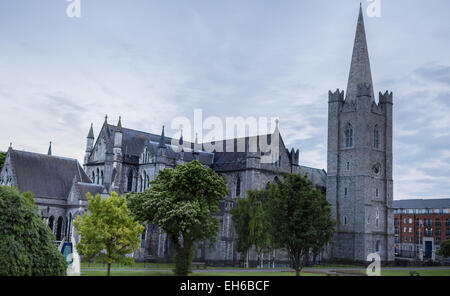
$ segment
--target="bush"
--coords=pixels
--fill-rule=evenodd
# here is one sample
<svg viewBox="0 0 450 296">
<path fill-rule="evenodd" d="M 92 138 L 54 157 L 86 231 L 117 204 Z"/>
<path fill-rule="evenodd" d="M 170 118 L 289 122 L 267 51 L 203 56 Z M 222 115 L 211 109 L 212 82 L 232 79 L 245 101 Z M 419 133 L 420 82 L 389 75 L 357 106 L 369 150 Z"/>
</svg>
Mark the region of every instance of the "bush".
<svg viewBox="0 0 450 296">
<path fill-rule="evenodd" d="M 18 190 L 13 188 L 0 186 L 0 276 L 61 276 L 66 275 L 67 264 L 63 256 L 58 250 L 54 242 L 55 238 L 50 229 L 41 219 L 33 202 L 33 197 L 31 193 L 20 194 Z"/>
</svg>

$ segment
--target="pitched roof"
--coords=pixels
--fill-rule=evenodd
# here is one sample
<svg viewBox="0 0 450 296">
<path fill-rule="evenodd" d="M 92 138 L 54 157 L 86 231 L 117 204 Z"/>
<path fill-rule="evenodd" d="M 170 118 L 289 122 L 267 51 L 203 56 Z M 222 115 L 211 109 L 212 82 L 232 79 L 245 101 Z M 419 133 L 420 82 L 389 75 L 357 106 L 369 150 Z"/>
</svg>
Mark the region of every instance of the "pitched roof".
<svg viewBox="0 0 450 296">
<path fill-rule="evenodd" d="M 450 201 L 449 197 L 444 199 L 416 199 L 394 200 L 393 203 L 393 207 L 399 209 L 430 209 L 449 208 L 450 210 Z"/>
<path fill-rule="evenodd" d="M 77 182 L 76 181 L 75 186 L 77 190 L 80 194 L 80 198 L 85 199 L 86 199 L 87 192 L 94 196 L 103 192 L 104 188 L 102 185 L 95 184 L 89 183 Z"/>
<path fill-rule="evenodd" d="M 304 166 L 299 166 L 299 170 L 301 174 L 307 174 L 307 175 L 314 185 L 323 186 L 321 187 L 326 187 L 327 175 L 326 171 L 322 169 L 313 168 Z"/>
<path fill-rule="evenodd" d="M 350 70 L 348 82 L 346 95 L 346 99 L 349 98 L 352 100 L 356 99 L 357 94 L 358 90 L 358 85 L 363 84 L 370 85 L 370 94 L 372 95 L 372 99 L 374 99 L 374 95 L 372 78 L 369 57 L 368 49 L 365 30 L 364 23 L 362 7 L 360 7 L 356 33 L 355 38 Z"/>
<path fill-rule="evenodd" d="M 90 180 L 76 159 L 66 158 L 42 154 L 15 150 L 10 149 L 9 153 L 12 165 L 17 179 L 18 187 L 22 192 L 27 191 L 33 192 L 36 197 L 44 197 L 62 199 L 66 199 L 70 192 L 74 179 L 81 182 L 90 183 Z"/>
</svg>

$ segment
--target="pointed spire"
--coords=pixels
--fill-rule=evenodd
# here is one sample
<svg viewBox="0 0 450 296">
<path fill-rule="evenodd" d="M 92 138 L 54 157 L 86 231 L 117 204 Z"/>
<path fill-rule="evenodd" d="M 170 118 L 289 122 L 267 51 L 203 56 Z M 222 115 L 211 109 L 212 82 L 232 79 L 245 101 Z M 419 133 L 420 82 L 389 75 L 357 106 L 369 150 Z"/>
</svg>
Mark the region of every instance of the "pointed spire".
<svg viewBox="0 0 450 296">
<path fill-rule="evenodd" d="M 90 139 L 94 139 L 93 124 L 92 122 L 91 125 L 87 138 Z"/>
<path fill-rule="evenodd" d="M 181 128 L 181 135 L 179 141 L 179 145 L 182 146 L 184 142 L 183 137 L 183 131 Z"/>
<path fill-rule="evenodd" d="M 47 153 L 50 157 L 52 154 L 52 143 L 50 140 L 49 144 L 48 153 Z"/>
<path fill-rule="evenodd" d="M 106 113 L 105 116 L 104 125 L 105 125 L 109 124 L 107 122 L 108 117 Z"/>
<path fill-rule="evenodd" d="M 163 124 L 162 128 L 162 132 L 159 145 L 158 144 L 158 148 L 166 148 L 165 141 L 165 137 L 164 130 L 165 128 Z"/>
<path fill-rule="evenodd" d="M 353 51 L 349 76 L 346 95 L 346 99 L 348 98 L 352 100 L 356 99 L 358 91 L 358 85 L 364 84 L 370 87 L 370 95 L 374 98 L 372 77 L 371 72 L 369 56 L 367 43 L 363 15 L 362 4 L 360 3 L 359 15 L 358 19 Z"/>
<path fill-rule="evenodd" d="M 12 142 L 10 142 L 10 146 L 9 146 L 8 150 L 12 150 L 13 149 L 12 146 Z"/>
<path fill-rule="evenodd" d="M 117 132 L 122 132 L 122 129 L 121 116 L 119 116 L 119 121 L 117 127 Z"/>
</svg>

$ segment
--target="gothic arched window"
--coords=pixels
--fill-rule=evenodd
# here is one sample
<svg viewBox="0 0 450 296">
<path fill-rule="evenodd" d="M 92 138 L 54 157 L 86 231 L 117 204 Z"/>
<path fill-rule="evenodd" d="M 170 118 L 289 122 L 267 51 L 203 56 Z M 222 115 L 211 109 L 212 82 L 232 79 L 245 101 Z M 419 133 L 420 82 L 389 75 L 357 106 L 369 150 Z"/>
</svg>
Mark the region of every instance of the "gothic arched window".
<svg viewBox="0 0 450 296">
<path fill-rule="evenodd" d="M 241 190 L 241 180 L 239 175 L 237 176 L 236 187 L 236 196 L 240 196 Z"/>
<path fill-rule="evenodd" d="M 98 168 L 97 167 L 96 179 L 95 183 L 98 184 L 99 184 L 100 172 Z"/>
<path fill-rule="evenodd" d="M 95 173 L 93 170 L 91 180 L 94 184 L 95 182 Z"/>
<path fill-rule="evenodd" d="M 133 174 L 133 171 L 130 169 L 128 174 L 127 181 L 127 191 L 130 192 L 132 191 Z"/>
<path fill-rule="evenodd" d="M 101 183 L 99 184 L 103 185 L 104 181 L 104 174 L 102 169 L 101 174 Z"/>
<path fill-rule="evenodd" d="M 145 190 L 146 189 L 148 184 L 147 183 L 147 175 L 145 171 L 144 170 L 144 175 L 143 179 L 144 183 L 143 189 Z"/>
<path fill-rule="evenodd" d="M 143 183 L 142 176 L 140 176 L 139 179 L 139 191 L 142 192 L 143 190 Z"/>
<path fill-rule="evenodd" d="M 53 232 L 54 217 L 52 216 L 49 218 L 48 225 L 52 232 Z"/>
<path fill-rule="evenodd" d="M 346 147 L 349 148 L 349 147 L 353 147 L 353 135 L 354 133 L 352 125 L 349 123 L 346 128 L 345 131 L 345 139 Z"/>
<path fill-rule="evenodd" d="M 56 236 L 56 240 L 59 241 L 63 238 L 62 237 L 63 232 L 62 234 L 63 222 L 63 218 L 60 216 L 57 221 Z"/>
<path fill-rule="evenodd" d="M 374 148 L 379 148 L 380 141 L 380 137 L 379 128 L 377 124 L 374 129 Z"/>
<path fill-rule="evenodd" d="M 380 252 L 381 250 L 381 244 L 380 240 L 377 240 L 376 245 L 376 252 Z"/>
</svg>

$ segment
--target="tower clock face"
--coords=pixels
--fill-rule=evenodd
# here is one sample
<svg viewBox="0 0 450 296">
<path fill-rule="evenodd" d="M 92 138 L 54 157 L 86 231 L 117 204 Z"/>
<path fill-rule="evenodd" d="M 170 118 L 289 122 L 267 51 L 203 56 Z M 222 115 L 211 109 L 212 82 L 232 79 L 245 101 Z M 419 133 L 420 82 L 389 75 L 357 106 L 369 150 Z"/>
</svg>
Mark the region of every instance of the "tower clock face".
<svg viewBox="0 0 450 296">
<path fill-rule="evenodd" d="M 373 172 L 375 175 L 379 175 L 381 171 L 381 166 L 378 162 L 377 164 L 374 164 L 372 168 Z"/>
</svg>

